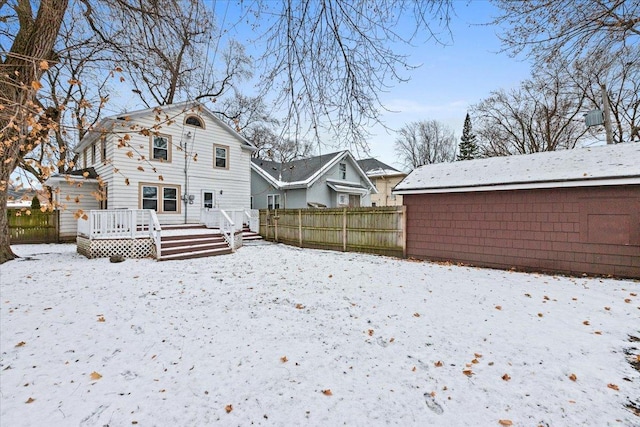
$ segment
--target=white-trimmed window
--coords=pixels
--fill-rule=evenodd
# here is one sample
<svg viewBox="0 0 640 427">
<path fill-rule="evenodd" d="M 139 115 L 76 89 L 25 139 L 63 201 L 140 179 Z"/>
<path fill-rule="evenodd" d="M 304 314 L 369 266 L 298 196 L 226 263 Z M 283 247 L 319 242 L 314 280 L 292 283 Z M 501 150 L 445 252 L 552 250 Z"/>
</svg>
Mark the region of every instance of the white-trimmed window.
<svg viewBox="0 0 640 427">
<path fill-rule="evenodd" d="M 205 128 L 204 123 L 204 121 L 199 117 L 195 115 L 190 115 L 185 118 L 185 124 L 191 126 L 202 128 L 204 129 Z"/>
<path fill-rule="evenodd" d="M 93 143 L 91 146 L 91 164 L 92 166 L 96 164 L 96 152 L 97 148 L 96 143 Z"/>
<path fill-rule="evenodd" d="M 105 163 L 107 159 L 107 149 L 106 138 L 103 134 L 100 139 L 100 143 L 101 161 L 103 163 Z"/>
<path fill-rule="evenodd" d="M 339 173 L 340 179 L 346 179 L 346 163 L 340 163 L 339 166 Z"/>
<path fill-rule="evenodd" d="M 280 195 L 278 194 L 270 194 L 268 195 L 267 196 L 267 209 L 269 210 L 280 209 Z"/>
<path fill-rule="evenodd" d="M 171 140 L 170 136 L 164 135 L 151 135 L 151 159 L 170 162 L 171 160 Z"/>
<path fill-rule="evenodd" d="M 179 213 L 180 209 L 179 198 L 180 190 L 179 186 L 144 184 L 140 184 L 141 204 L 142 209 L 149 209 L 154 210 L 159 213 Z"/>
<path fill-rule="evenodd" d="M 229 147 L 220 145 L 214 145 L 214 165 L 213 163 L 214 168 L 228 169 L 229 161 Z"/>
<path fill-rule="evenodd" d="M 211 191 L 203 191 L 203 208 L 213 208 L 214 206 L 214 193 Z"/>
</svg>

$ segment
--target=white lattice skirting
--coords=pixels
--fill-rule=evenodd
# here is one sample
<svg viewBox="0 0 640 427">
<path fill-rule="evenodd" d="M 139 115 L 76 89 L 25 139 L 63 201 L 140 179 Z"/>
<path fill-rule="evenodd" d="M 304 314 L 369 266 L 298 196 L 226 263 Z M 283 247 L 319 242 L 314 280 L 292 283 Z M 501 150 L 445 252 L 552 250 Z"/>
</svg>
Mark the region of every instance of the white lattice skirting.
<svg viewBox="0 0 640 427">
<path fill-rule="evenodd" d="M 154 242 L 151 238 L 125 239 L 117 239 L 91 240 L 85 237 L 77 236 L 77 252 L 89 258 L 100 258 L 109 257 L 113 255 L 121 255 L 126 258 L 137 258 L 156 257 L 156 248 Z"/>
</svg>

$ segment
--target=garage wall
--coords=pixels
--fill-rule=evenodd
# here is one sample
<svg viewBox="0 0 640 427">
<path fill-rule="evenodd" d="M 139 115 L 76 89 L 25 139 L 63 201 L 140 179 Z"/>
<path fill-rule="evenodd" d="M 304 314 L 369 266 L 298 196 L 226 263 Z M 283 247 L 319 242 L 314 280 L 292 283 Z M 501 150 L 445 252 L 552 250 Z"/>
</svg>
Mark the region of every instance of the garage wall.
<svg viewBox="0 0 640 427">
<path fill-rule="evenodd" d="M 479 266 L 577 274 L 609 275 L 640 278 L 640 185 L 591 187 L 435 194 L 405 195 L 404 202 L 407 207 L 407 255 L 415 258 L 466 263 Z"/>
</svg>

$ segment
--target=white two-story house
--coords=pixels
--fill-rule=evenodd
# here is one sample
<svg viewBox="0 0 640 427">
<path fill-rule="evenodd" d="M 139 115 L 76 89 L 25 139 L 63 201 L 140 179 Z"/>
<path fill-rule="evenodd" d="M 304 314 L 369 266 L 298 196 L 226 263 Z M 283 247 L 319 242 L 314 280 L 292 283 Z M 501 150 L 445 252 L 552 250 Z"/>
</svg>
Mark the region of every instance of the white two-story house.
<svg viewBox="0 0 640 427">
<path fill-rule="evenodd" d="M 255 146 L 218 118 L 203 105 L 195 101 L 176 104 L 122 114 L 105 118 L 86 135 L 75 149 L 79 156 L 78 170 L 72 174 L 51 177 L 47 183 L 53 190 L 54 200 L 61 209 L 61 239 L 75 238 L 77 220 L 90 210 L 153 209 L 161 225 L 202 223 L 202 211 L 213 208 L 228 209 L 249 209 L 251 197 L 250 181 L 251 155 Z"/>
</svg>

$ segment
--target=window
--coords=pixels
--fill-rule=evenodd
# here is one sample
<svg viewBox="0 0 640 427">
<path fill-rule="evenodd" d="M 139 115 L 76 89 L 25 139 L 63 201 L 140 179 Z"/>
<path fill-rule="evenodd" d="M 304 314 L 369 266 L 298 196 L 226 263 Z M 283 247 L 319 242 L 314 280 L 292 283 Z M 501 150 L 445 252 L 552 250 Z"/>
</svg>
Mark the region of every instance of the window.
<svg viewBox="0 0 640 427">
<path fill-rule="evenodd" d="M 219 168 L 228 169 L 228 147 L 218 145 L 214 145 L 214 167 Z"/>
<path fill-rule="evenodd" d="M 170 150 L 170 136 L 153 135 L 151 138 L 151 158 L 155 160 L 166 161 L 171 161 Z"/>
<path fill-rule="evenodd" d="M 143 186 L 142 191 L 142 209 L 149 209 L 157 211 L 158 209 L 158 187 L 152 186 Z"/>
<path fill-rule="evenodd" d="M 141 203 L 142 209 L 149 209 L 154 210 L 159 213 L 179 213 L 179 198 L 180 190 L 179 186 L 147 185 L 141 185 Z"/>
<path fill-rule="evenodd" d="M 92 166 L 95 165 L 96 161 L 96 150 L 97 148 L 95 143 L 94 142 L 91 146 L 91 164 Z"/>
<path fill-rule="evenodd" d="M 88 166 L 88 158 L 89 154 L 88 152 L 88 148 L 85 148 L 84 152 L 83 153 L 83 167 L 85 170 Z"/>
<path fill-rule="evenodd" d="M 204 123 L 200 117 L 193 115 L 191 115 L 186 117 L 185 122 L 186 125 L 194 126 L 195 127 L 204 128 Z"/>
<path fill-rule="evenodd" d="M 213 208 L 214 203 L 214 199 L 213 192 L 205 191 L 203 193 L 203 207 L 206 208 Z"/>
<path fill-rule="evenodd" d="M 106 141 L 106 137 L 103 135 L 100 140 L 101 148 L 101 161 L 102 163 L 106 163 L 107 156 Z"/>
<path fill-rule="evenodd" d="M 267 209 L 272 210 L 281 208 L 280 207 L 280 195 L 278 194 L 271 194 L 267 196 Z"/>
<path fill-rule="evenodd" d="M 177 212 L 178 208 L 178 198 L 177 189 L 174 187 L 164 187 L 163 190 L 163 212 Z"/>
<path fill-rule="evenodd" d="M 339 175 L 342 180 L 346 179 L 346 164 L 344 163 L 340 163 L 339 166 Z"/>
</svg>

